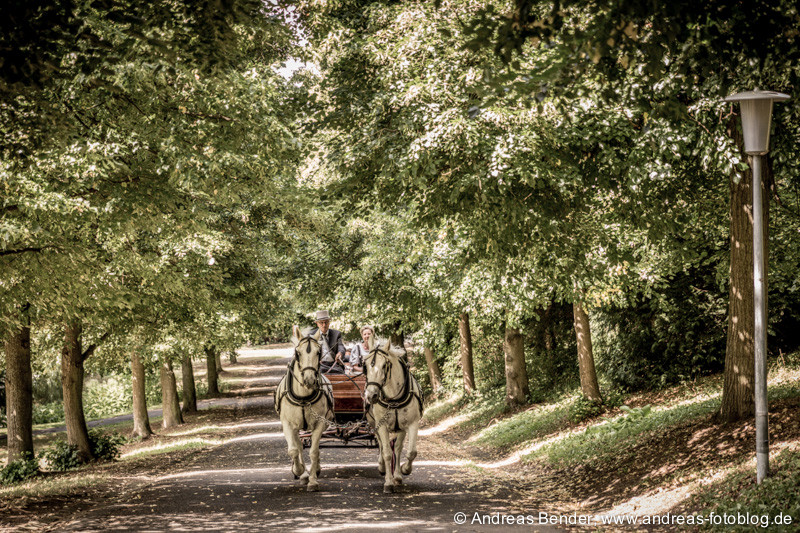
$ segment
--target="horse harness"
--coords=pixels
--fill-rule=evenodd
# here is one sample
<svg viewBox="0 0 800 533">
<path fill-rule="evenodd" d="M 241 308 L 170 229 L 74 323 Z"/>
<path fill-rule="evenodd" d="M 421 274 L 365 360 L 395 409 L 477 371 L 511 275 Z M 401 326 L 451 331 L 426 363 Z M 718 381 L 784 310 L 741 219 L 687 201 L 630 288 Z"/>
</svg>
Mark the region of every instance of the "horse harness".
<svg viewBox="0 0 800 533">
<path fill-rule="evenodd" d="M 311 353 L 311 341 L 319 346 L 319 342 L 312 337 L 307 336 L 300 341 L 295 349 L 293 357 L 287 366 L 288 370 L 286 377 L 286 389 L 279 396 L 276 388 L 274 403 L 277 412 L 280 413 L 281 404 L 284 399 L 291 404 L 302 408 L 303 423 L 302 430 L 308 430 L 308 422 L 306 418 L 306 408 L 318 402 L 323 396 L 327 403 L 327 412 L 332 411 L 333 405 L 332 392 L 326 388 L 319 371 L 319 361 L 316 367 L 308 366 L 300 369 L 300 374 L 307 370 L 311 370 L 315 372 L 317 377 L 315 385 L 311 393 L 302 396 L 296 395 L 293 389 L 294 375 L 294 367 L 300 364 L 298 348 L 302 342 L 308 340 L 308 344 L 306 348 L 306 353 Z M 312 413 L 318 418 L 317 413 Z"/>
<path fill-rule="evenodd" d="M 386 408 L 386 412 L 382 419 L 376 423 L 375 430 L 386 422 L 392 410 L 395 414 L 394 429 L 391 430 L 395 432 L 400 431 L 399 424 L 399 410 L 407 406 L 415 399 L 418 403 L 420 414 L 423 414 L 423 406 L 424 398 L 416 379 L 412 376 L 406 363 L 398 358 L 398 362 L 403 370 L 403 387 L 400 393 L 396 396 L 392 398 L 386 398 L 384 391 L 384 387 L 391 373 L 393 366 L 392 361 L 388 359 L 388 352 L 376 347 L 375 352 L 387 356 L 387 367 L 382 382 L 368 381 L 365 386 L 365 389 L 371 385 L 375 385 L 378 389 L 379 393 L 373 404 L 370 405 L 370 409 L 376 404 Z"/>
</svg>

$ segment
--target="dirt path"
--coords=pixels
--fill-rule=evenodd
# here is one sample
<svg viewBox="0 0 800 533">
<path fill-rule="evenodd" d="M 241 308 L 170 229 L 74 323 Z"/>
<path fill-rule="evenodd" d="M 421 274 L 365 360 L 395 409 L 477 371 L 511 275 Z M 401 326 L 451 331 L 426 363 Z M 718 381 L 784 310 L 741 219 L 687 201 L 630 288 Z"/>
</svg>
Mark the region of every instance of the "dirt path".
<svg viewBox="0 0 800 533">
<path fill-rule="evenodd" d="M 523 497 L 519 489 L 506 486 L 471 469 L 443 459 L 441 450 L 426 457 L 426 439 L 421 437 L 420 456 L 402 494 L 382 494 L 383 477 L 377 472 L 377 451 L 372 449 L 323 448 L 321 452 L 322 472 L 319 493 L 309 493 L 292 477 L 280 424 L 272 406 L 271 390 L 284 371 L 291 350 L 260 352 L 252 350 L 242 353 L 232 384 L 232 392 L 242 395 L 220 405 L 215 423 L 225 429 L 224 444 L 183 454 L 161 472 L 148 472 L 135 482 L 120 482 L 120 490 L 112 491 L 74 508 L 56 523 L 50 523 L 46 528 L 56 531 L 290 531 L 310 532 L 376 529 L 404 531 L 511 531 L 556 531 L 531 525 L 483 525 L 471 523 L 474 514 L 519 513 L 514 507 Z M 457 525 L 454 521 L 455 513 L 466 513 L 466 525 Z M 536 517 L 537 508 L 525 512 Z"/>
</svg>

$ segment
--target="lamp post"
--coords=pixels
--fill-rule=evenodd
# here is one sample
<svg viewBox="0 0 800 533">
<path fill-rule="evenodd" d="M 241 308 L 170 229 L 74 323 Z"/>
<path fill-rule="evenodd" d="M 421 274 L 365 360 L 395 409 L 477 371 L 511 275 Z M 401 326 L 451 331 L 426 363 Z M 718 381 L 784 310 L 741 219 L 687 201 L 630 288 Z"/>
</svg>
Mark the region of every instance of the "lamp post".
<svg viewBox="0 0 800 533">
<path fill-rule="evenodd" d="M 764 249 L 761 180 L 762 156 L 768 153 L 772 109 L 773 101 L 783 101 L 789 99 L 788 95 L 776 92 L 756 90 L 734 94 L 724 99 L 728 102 L 740 102 L 745 152 L 752 156 L 753 181 L 752 186 L 753 208 L 753 242 L 755 327 L 754 332 L 756 451 L 757 465 L 757 483 L 761 483 L 769 472 L 769 453 L 766 354 L 766 297 L 767 291 L 764 270 Z"/>
</svg>

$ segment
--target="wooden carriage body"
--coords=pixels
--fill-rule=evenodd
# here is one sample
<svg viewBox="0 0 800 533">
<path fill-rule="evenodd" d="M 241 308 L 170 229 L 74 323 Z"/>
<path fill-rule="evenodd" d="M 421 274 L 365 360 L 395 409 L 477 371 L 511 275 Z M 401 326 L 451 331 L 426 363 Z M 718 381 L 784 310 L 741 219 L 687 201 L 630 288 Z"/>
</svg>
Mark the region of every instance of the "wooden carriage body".
<svg viewBox="0 0 800 533">
<path fill-rule="evenodd" d="M 323 433 L 320 445 L 325 447 L 348 446 L 377 447 L 377 441 L 374 431 L 367 421 L 363 395 L 366 385 L 366 375 L 360 372 L 351 372 L 345 373 L 330 373 L 324 374 L 331 384 L 334 401 L 334 422 Z M 310 447 L 310 432 L 301 432 L 300 436 L 304 447 Z"/>
</svg>

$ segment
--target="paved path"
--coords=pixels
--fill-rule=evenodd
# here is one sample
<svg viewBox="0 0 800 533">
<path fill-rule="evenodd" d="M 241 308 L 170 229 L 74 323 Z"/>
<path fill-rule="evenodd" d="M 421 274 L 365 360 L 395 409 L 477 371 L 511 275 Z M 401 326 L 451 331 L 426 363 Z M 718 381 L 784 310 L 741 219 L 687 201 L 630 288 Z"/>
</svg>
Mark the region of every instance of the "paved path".
<svg viewBox="0 0 800 533">
<path fill-rule="evenodd" d="M 234 436 L 221 445 L 202 450 L 171 466 L 169 474 L 152 476 L 148 482 L 100 503 L 57 525 L 57 531 L 293 531 L 309 533 L 327 531 L 498 531 L 498 525 L 455 525 L 455 513 L 465 512 L 470 522 L 475 512 L 489 515 L 509 509 L 515 498 L 514 492 L 494 485 L 490 479 L 479 481 L 465 469 L 419 457 L 402 493 L 386 495 L 382 493 L 383 477 L 377 471 L 377 451 L 373 449 L 323 448 L 321 452 L 322 472 L 319 493 L 309 493 L 293 478 L 279 421 L 272 406 L 271 393 L 213 404 L 231 412 L 226 424 L 234 429 Z M 290 350 L 279 352 L 285 359 L 257 359 L 258 354 L 239 359 L 250 365 L 252 380 L 241 385 L 244 392 L 251 392 L 258 383 L 272 382 L 284 373 Z M 502 526 L 499 531 L 553 531 L 529 526 Z"/>
</svg>

